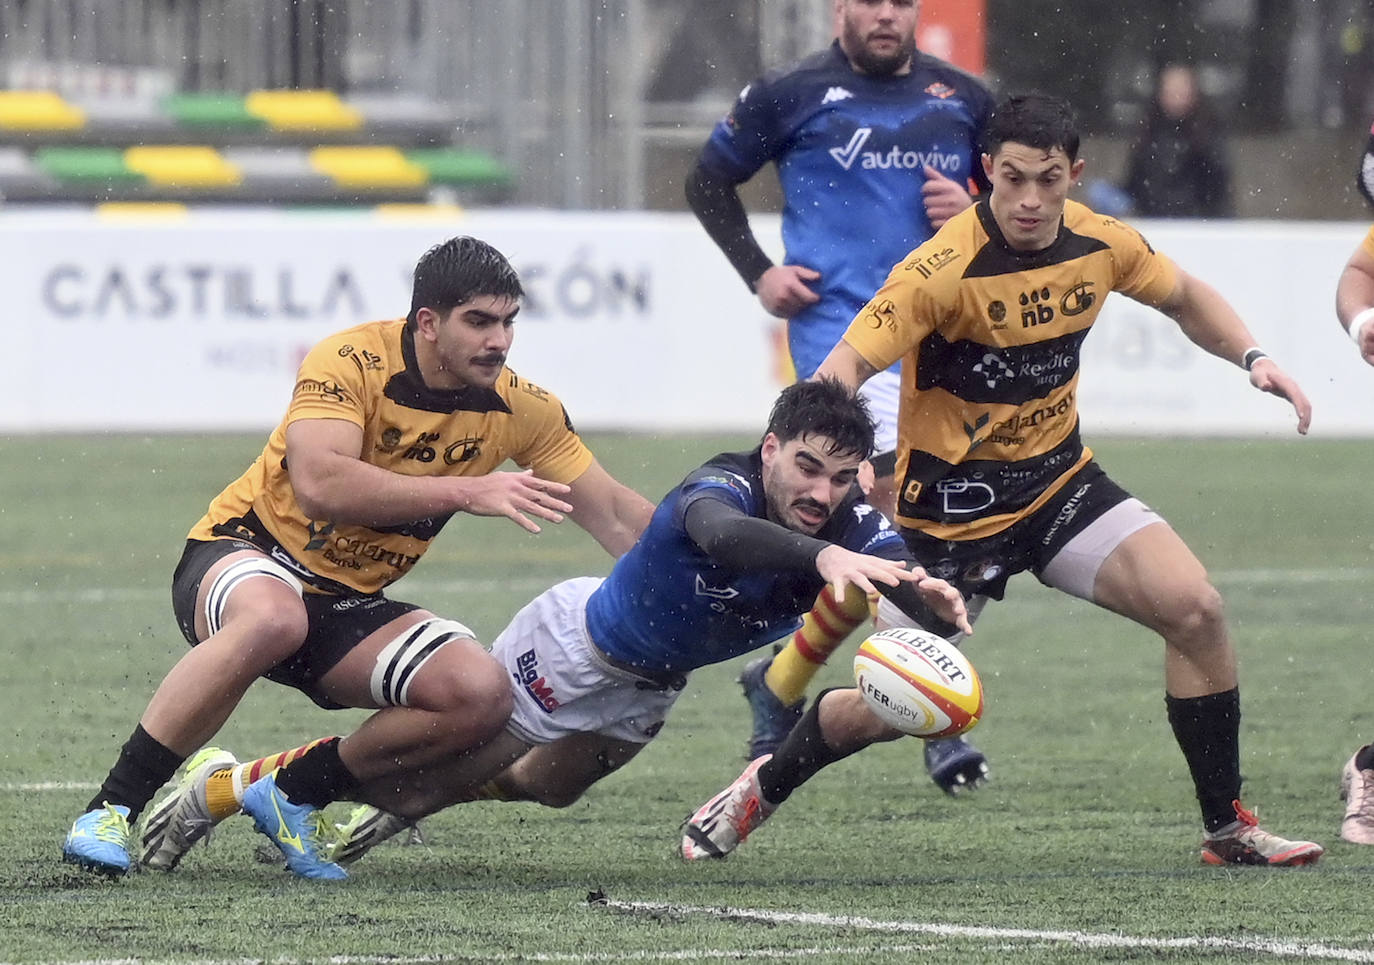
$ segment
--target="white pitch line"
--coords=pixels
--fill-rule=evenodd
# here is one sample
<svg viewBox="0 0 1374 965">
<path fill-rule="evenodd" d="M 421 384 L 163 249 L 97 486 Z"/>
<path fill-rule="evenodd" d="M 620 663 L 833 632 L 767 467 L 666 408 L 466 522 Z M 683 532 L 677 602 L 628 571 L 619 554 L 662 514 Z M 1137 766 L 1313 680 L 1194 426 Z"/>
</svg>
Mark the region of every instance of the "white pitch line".
<svg viewBox="0 0 1374 965">
<path fill-rule="evenodd" d="M 1374 951 L 1274 939 L 1236 939 L 1205 937 L 1156 938 L 1064 930 L 1044 930 L 956 925 L 903 921 L 885 921 L 861 917 L 772 911 L 740 908 L 691 906 L 657 903 L 606 900 L 598 903 L 616 910 L 639 913 L 690 915 L 751 921 L 772 925 L 783 924 L 812 925 L 883 932 L 924 934 L 938 937 L 1065 944 L 1090 949 L 1137 949 L 1230 951 L 1279 957 L 1374 963 Z"/>
<path fill-rule="evenodd" d="M 875 949 L 869 946 L 839 946 L 773 950 L 765 949 L 716 949 L 664 951 L 637 951 L 593 953 L 503 953 L 466 955 L 457 953 L 435 956 L 394 957 L 342 956 L 305 960 L 281 957 L 269 959 L 216 959 L 194 960 L 143 959 L 83 960 L 54 964 L 59 965 L 299 965 L 304 961 L 321 961 L 336 965 L 435 965 L 446 962 L 479 961 L 484 963 L 507 962 L 589 963 L 713 961 L 730 960 L 778 960 L 787 961 L 805 958 L 884 954 L 912 954 L 937 950 L 932 944 L 899 944 Z"/>
</svg>

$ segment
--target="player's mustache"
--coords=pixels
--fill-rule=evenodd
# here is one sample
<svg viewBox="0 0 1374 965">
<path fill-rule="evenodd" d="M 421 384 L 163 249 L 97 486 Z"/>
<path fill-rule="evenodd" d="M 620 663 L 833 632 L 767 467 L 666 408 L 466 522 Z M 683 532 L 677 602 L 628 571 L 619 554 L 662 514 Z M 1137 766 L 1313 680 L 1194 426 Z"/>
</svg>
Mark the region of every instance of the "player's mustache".
<svg viewBox="0 0 1374 965">
<path fill-rule="evenodd" d="M 794 508 L 806 509 L 810 509 L 825 515 L 829 515 L 829 508 L 813 499 L 804 498 L 796 501 L 792 504 Z"/>
<path fill-rule="evenodd" d="M 506 353 L 492 353 L 492 354 L 475 357 L 471 361 L 478 365 L 485 365 L 504 364 L 507 358 Z"/>
</svg>

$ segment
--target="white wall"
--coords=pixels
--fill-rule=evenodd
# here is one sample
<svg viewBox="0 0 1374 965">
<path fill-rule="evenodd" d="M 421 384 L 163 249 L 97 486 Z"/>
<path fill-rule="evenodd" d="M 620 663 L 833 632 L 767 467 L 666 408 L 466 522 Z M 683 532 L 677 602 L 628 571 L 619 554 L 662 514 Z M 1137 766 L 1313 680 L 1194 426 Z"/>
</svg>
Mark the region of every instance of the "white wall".
<svg viewBox="0 0 1374 965">
<path fill-rule="evenodd" d="M 512 368 L 562 396 L 579 428 L 757 430 L 782 379 L 777 330 L 689 215 L 472 211 L 459 218 L 388 219 L 371 212 L 313 214 L 209 210 L 166 221 L 113 220 L 84 212 L 0 212 L 0 268 L 6 377 L 0 381 L 0 432 L 120 429 L 267 429 L 281 416 L 301 354 L 321 335 L 362 321 L 403 315 L 409 306 L 409 271 L 425 248 L 457 232 L 486 238 L 510 256 L 530 290 L 511 357 Z M 1141 223 L 1151 241 L 1221 290 L 1241 310 L 1263 346 L 1301 380 L 1316 405 L 1313 433 L 1374 435 L 1374 372 L 1361 363 L 1333 317 L 1333 291 L 1338 273 L 1366 225 L 1235 222 L 1215 224 Z M 1243 372 L 1197 351 L 1160 315 L 1113 295 L 1086 347 L 1081 403 L 1087 434 L 1288 434 L 1293 422 L 1284 404 L 1250 390 Z M 776 237 L 776 218 L 756 218 L 760 236 Z"/>
</svg>

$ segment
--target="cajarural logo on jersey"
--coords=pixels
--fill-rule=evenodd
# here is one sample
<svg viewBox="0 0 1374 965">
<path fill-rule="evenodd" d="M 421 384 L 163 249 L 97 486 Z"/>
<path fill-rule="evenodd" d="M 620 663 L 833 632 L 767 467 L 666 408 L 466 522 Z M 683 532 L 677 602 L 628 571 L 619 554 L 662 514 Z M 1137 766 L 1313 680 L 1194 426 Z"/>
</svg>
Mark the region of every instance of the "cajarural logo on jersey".
<svg viewBox="0 0 1374 965">
<path fill-rule="evenodd" d="M 830 148 L 829 153 L 845 171 L 851 170 L 857 162 L 860 170 L 873 170 L 878 169 L 919 170 L 928 165 L 943 172 L 958 172 L 962 164 L 961 158 L 956 154 L 937 151 L 904 151 L 896 145 L 885 151 L 864 151 L 863 148 L 872 135 L 872 127 L 861 127 L 856 130 L 844 148 Z"/>
</svg>

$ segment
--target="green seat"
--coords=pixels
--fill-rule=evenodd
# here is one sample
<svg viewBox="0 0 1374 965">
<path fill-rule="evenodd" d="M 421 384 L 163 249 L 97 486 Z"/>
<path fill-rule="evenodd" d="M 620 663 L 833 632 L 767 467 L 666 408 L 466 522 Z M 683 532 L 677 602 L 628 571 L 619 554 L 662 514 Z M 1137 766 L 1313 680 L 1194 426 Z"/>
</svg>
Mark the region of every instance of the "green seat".
<svg viewBox="0 0 1374 965">
<path fill-rule="evenodd" d="M 41 170 L 62 181 L 142 182 L 144 176 L 130 169 L 126 164 L 123 151 L 117 148 L 97 147 L 44 147 L 37 150 L 34 155 L 34 163 Z"/>
<path fill-rule="evenodd" d="M 248 112 L 244 96 L 231 93 L 182 93 L 169 96 L 164 102 L 165 111 L 181 125 L 200 128 L 262 129 L 266 124 L 265 119 Z"/>
<path fill-rule="evenodd" d="M 494 187 L 508 187 L 513 179 L 510 171 L 504 164 L 492 157 L 472 150 L 440 148 L 427 148 L 404 151 L 406 158 L 414 164 L 425 170 L 431 184 L 474 185 Z"/>
</svg>

